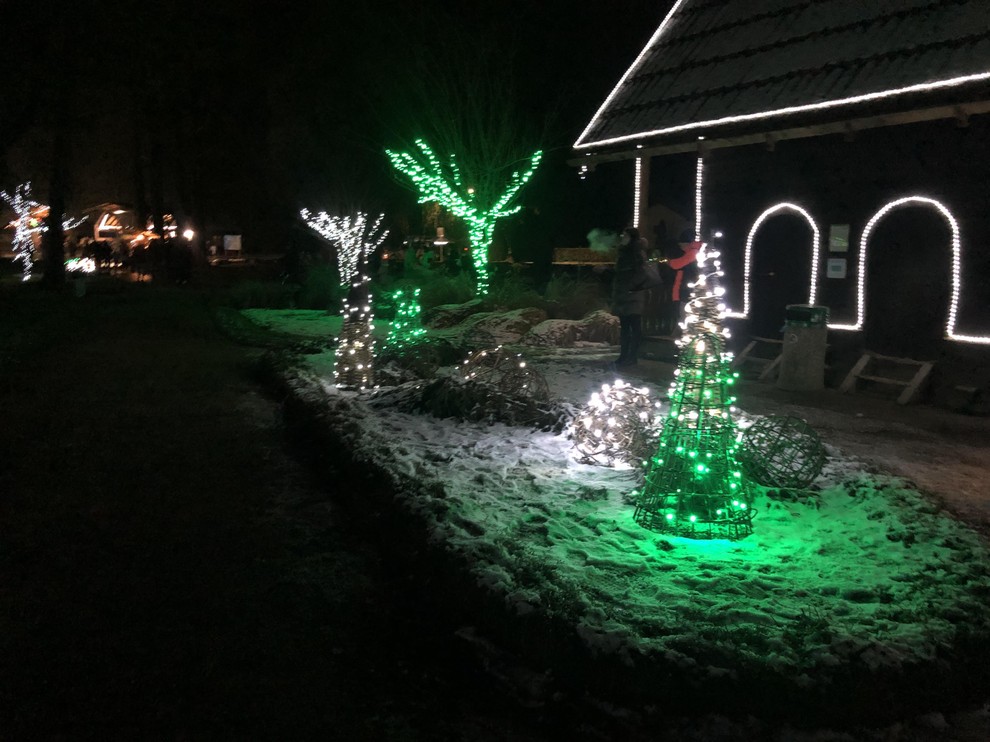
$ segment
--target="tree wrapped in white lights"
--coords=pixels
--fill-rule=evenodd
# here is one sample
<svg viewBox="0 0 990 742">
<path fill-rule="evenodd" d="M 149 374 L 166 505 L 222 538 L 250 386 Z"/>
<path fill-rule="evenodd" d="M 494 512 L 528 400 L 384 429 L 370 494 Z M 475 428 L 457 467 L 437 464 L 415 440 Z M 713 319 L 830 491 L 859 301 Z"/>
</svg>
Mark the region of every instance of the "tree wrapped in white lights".
<svg viewBox="0 0 990 742">
<path fill-rule="evenodd" d="M 15 262 L 21 262 L 22 280 L 27 281 L 31 276 L 35 260 L 35 248 L 34 235 L 46 232 L 48 227 L 45 221 L 50 208 L 31 199 L 31 183 L 27 182 L 16 187 L 12 195 L 0 190 L 0 197 L 7 202 L 17 216 L 11 223 L 15 230 L 12 247 Z M 63 214 L 61 225 L 63 232 L 73 229 L 85 221 L 85 217 L 77 219 L 65 218 Z"/>
<path fill-rule="evenodd" d="M 372 298 L 369 285 L 370 277 L 364 272 L 365 258 L 381 245 L 389 233 L 380 227 L 385 215 L 381 213 L 371 225 L 364 211 L 352 216 L 332 216 L 325 212 L 314 215 L 304 208 L 299 214 L 308 226 L 337 247 L 339 272 L 342 282 L 350 287 L 343 304 L 343 324 L 335 356 L 334 374 L 336 386 L 366 390 L 374 385 L 374 350 Z"/>
<path fill-rule="evenodd" d="M 488 254 L 497 220 L 518 213 L 521 205 L 511 206 L 519 191 L 530 179 L 541 161 L 543 151 L 538 151 L 529 157 L 526 167 L 512 171 L 508 185 L 497 184 L 489 177 L 476 184 L 463 176 L 455 154 L 451 154 L 445 165 L 423 139 L 416 139 L 418 154 L 385 150 L 393 166 L 410 180 L 418 195 L 419 203 L 437 202 L 466 223 L 471 244 L 472 261 L 475 273 L 476 295 L 481 296 L 487 294 L 489 287 Z"/>
<path fill-rule="evenodd" d="M 374 385 L 374 327 L 370 288 L 367 280 L 359 280 L 366 277 L 359 273 L 359 279 L 353 283 L 343 304 L 343 324 L 335 354 L 334 371 L 335 384 L 339 387 L 363 390 L 370 388 Z"/>
<path fill-rule="evenodd" d="M 695 297 L 688 305 L 678 365 L 669 395 L 671 403 L 656 455 L 650 460 L 643 489 L 638 498 L 634 517 L 643 527 L 685 536 L 708 538 L 739 538 L 751 533 L 754 511 L 749 500 L 749 486 L 736 459 L 738 444 L 737 430 L 732 418 L 734 397 L 729 391 L 738 376 L 730 371 L 724 348 L 725 333 L 720 326 L 725 309 L 719 284 L 720 272 L 717 252 L 703 248 L 697 257 L 701 275 L 694 285 Z"/>
<path fill-rule="evenodd" d="M 302 209 L 300 215 L 307 225 L 325 239 L 336 247 L 339 273 L 342 285 L 351 286 L 358 276 L 360 267 L 364 259 L 375 251 L 384 241 L 388 235 L 388 230 L 380 228 L 385 214 L 380 214 L 374 222 L 369 225 L 368 216 L 362 211 L 353 216 L 332 216 L 324 211 L 314 215 L 306 209 Z"/>
<path fill-rule="evenodd" d="M 42 206 L 31 198 L 31 183 L 27 182 L 16 187 L 12 195 L 4 191 L 0 191 L 0 195 L 14 211 L 16 219 L 11 223 L 15 230 L 12 246 L 15 262 L 21 262 L 22 278 L 25 282 L 30 278 L 34 262 L 35 249 L 33 235 L 43 230 L 42 222 L 34 218 L 33 213 Z"/>
</svg>

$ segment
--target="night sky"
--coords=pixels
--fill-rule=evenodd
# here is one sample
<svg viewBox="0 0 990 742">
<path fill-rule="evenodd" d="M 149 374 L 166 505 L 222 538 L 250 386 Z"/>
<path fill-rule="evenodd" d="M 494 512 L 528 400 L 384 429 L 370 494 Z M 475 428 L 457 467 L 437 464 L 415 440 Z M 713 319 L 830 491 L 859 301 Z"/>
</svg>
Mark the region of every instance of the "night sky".
<svg viewBox="0 0 990 742">
<path fill-rule="evenodd" d="M 141 198 L 153 200 L 158 183 L 166 209 L 195 218 L 212 231 L 239 230 L 259 249 L 277 248 L 299 207 L 381 209 L 413 219 L 418 212 L 413 196 L 392 174 L 383 148 L 403 146 L 429 128 L 429 116 L 462 117 L 465 99 L 423 91 L 421 70 L 440 75 L 453 68 L 467 80 L 502 75 L 514 88 L 505 100 L 524 133 L 547 152 L 541 170 L 521 199 L 548 212 L 563 245 L 581 239 L 590 203 L 599 205 L 607 222 L 611 202 L 624 202 L 606 178 L 579 184 L 575 171 L 565 165 L 572 142 L 663 18 L 671 3 L 628 0 L 613 2 L 454 2 L 264 3 L 251 7 L 235 1 L 151 3 L 126 0 L 107 3 L 6 4 L 0 32 L 5 98 L 0 114 L 0 187 L 9 188 L 29 178 L 43 202 L 58 159 L 67 164 L 68 211 L 108 201 L 140 205 Z M 57 130 L 67 132 L 61 158 L 54 156 Z"/>
</svg>

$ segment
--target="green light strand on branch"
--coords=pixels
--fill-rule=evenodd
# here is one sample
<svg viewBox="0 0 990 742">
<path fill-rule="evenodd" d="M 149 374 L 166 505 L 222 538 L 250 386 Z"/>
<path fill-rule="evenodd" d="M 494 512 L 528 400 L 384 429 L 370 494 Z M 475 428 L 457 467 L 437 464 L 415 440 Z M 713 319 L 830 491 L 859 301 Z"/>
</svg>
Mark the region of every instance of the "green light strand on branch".
<svg viewBox="0 0 990 742">
<path fill-rule="evenodd" d="M 418 156 L 405 152 L 386 150 L 392 165 L 410 180 L 417 191 L 419 203 L 438 202 L 455 216 L 465 221 L 468 229 L 476 280 L 476 295 L 483 296 L 489 292 L 488 252 L 494 233 L 495 224 L 498 219 L 518 213 L 521 206 L 509 206 L 520 190 L 532 177 L 542 158 L 542 150 L 530 156 L 526 170 L 513 172 L 504 191 L 489 204 L 478 204 L 479 194 L 468 184 L 464 186 L 462 174 L 453 155 L 449 158 L 449 166 L 445 169 L 431 147 L 423 139 L 417 139 Z"/>
<path fill-rule="evenodd" d="M 426 334 L 426 330 L 422 325 L 421 314 L 422 308 L 419 302 L 420 288 L 414 288 L 411 293 L 400 289 L 391 293 L 389 297 L 395 307 L 395 316 L 385 343 L 385 350 L 400 350 L 417 344 Z"/>
</svg>

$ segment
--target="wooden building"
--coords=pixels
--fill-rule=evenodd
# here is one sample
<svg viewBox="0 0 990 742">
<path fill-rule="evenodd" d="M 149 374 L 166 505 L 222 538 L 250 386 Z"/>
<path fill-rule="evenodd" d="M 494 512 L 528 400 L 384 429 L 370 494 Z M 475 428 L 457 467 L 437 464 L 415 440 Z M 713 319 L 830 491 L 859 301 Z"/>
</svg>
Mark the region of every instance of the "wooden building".
<svg viewBox="0 0 990 742">
<path fill-rule="evenodd" d="M 597 167 L 626 167 L 635 182 L 635 220 L 648 236 L 650 204 L 664 200 L 664 189 L 694 189 L 695 214 L 687 215 L 707 242 L 719 231 L 730 306 L 738 334 L 779 336 L 786 303 L 824 304 L 830 308 L 830 342 L 899 356 L 935 360 L 949 355 L 966 356 L 976 363 L 990 353 L 990 2 L 978 0 L 678 0 L 574 144 L 572 164 L 591 174 Z"/>
</svg>

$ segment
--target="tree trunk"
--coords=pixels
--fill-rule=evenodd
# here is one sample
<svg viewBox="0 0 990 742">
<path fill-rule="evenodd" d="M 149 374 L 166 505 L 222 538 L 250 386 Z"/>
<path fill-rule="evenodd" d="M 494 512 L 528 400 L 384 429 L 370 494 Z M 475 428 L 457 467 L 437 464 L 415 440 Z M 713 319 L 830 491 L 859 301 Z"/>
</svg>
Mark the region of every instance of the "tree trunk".
<svg viewBox="0 0 990 742">
<path fill-rule="evenodd" d="M 132 120 L 133 124 L 133 152 L 132 156 L 134 185 L 134 209 L 138 228 L 142 230 L 147 226 L 150 210 L 148 204 L 145 175 L 144 126 L 145 117 L 138 107 L 134 108 Z"/>
<path fill-rule="evenodd" d="M 53 155 L 51 179 L 48 199 L 49 213 L 45 223 L 47 228 L 42 237 L 41 245 L 44 270 L 43 283 L 48 287 L 55 288 L 65 285 L 65 264 L 63 219 L 65 215 L 67 198 L 70 149 L 67 114 L 63 112 L 58 112 L 53 143 Z M 60 95 L 61 103 L 69 104 L 64 97 Z"/>
</svg>

